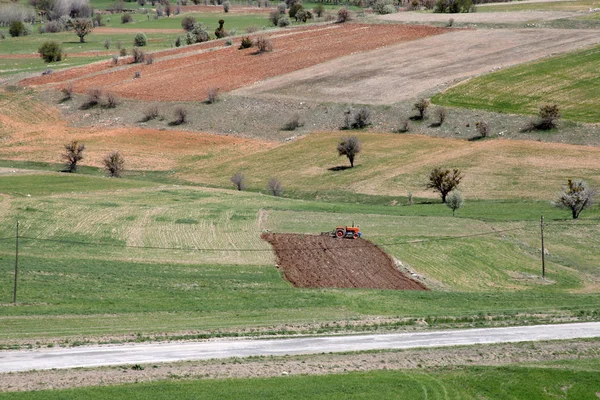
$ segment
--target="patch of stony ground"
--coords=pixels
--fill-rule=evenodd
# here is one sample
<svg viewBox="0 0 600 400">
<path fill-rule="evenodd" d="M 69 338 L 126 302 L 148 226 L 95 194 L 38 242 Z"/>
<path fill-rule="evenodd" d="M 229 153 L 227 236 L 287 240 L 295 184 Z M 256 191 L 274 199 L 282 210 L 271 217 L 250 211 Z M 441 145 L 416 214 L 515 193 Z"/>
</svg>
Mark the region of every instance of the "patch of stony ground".
<svg viewBox="0 0 600 400">
<path fill-rule="evenodd" d="M 539 342 L 419 349 L 383 352 L 372 352 L 302 356 L 236 358 L 223 360 L 193 361 L 173 363 L 142 365 L 143 369 L 132 369 L 132 365 L 111 367 L 37 371 L 4 374 L 0 374 L 0 392 L 50 389 L 60 389 L 77 387 L 147 382 L 162 380 L 196 379 L 250 378 L 289 375 L 316 375 L 375 370 L 431 368 L 458 365 L 485 365 L 492 366 L 545 361 L 600 357 L 599 339 Z"/>
</svg>

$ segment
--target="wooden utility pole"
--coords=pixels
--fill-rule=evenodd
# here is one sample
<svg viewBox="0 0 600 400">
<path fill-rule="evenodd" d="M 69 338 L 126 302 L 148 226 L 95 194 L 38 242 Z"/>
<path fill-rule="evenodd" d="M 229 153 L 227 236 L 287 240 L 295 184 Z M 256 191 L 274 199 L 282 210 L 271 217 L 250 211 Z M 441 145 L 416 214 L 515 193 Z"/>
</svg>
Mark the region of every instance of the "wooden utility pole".
<svg viewBox="0 0 600 400">
<path fill-rule="evenodd" d="M 540 224 L 541 232 L 541 243 L 542 249 L 541 253 L 542 261 L 542 279 L 545 279 L 545 256 L 544 235 L 544 218 L 545 217 L 541 216 Z"/>
<path fill-rule="evenodd" d="M 17 291 L 18 269 L 18 261 L 19 239 L 19 222 L 17 219 L 16 228 L 16 247 L 15 260 L 14 281 L 13 303 L 16 304 L 17 300 Z"/>
</svg>

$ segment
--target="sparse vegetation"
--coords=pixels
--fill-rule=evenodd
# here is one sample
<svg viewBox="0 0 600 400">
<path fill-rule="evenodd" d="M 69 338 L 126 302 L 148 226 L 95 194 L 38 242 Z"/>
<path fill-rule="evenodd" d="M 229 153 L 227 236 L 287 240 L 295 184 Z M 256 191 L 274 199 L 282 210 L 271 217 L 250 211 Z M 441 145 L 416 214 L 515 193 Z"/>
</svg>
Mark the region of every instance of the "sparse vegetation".
<svg viewBox="0 0 600 400">
<path fill-rule="evenodd" d="M 480 121 L 476 123 L 476 129 L 480 138 L 484 138 L 488 137 L 490 133 L 490 129 L 488 124 L 484 121 Z"/>
<path fill-rule="evenodd" d="M 217 88 L 209 88 L 208 92 L 207 93 L 207 104 L 212 104 L 216 103 L 219 99 L 219 89 Z"/>
<path fill-rule="evenodd" d="M 435 168 L 429 174 L 428 183 L 426 186 L 428 189 L 432 189 L 440 193 L 442 203 L 446 203 L 448 194 L 457 188 L 463 178 L 461 171 L 458 169 L 447 169 Z"/>
<path fill-rule="evenodd" d="M 340 23 L 344 23 L 349 21 L 352 19 L 351 12 L 346 8 L 340 8 L 338 11 L 337 18 L 337 22 Z"/>
<path fill-rule="evenodd" d="M 365 107 L 363 107 L 355 111 L 349 109 L 345 111 L 344 126 L 343 124 L 342 129 L 362 129 L 370 125 L 371 113 L 369 109 Z"/>
<path fill-rule="evenodd" d="M 254 44 L 252 39 L 248 36 L 244 36 L 241 41 L 239 49 L 246 49 L 252 47 L 253 45 Z"/>
<path fill-rule="evenodd" d="M 137 47 L 134 47 L 132 51 L 133 61 L 133 63 L 143 63 L 145 60 L 145 52 Z"/>
<path fill-rule="evenodd" d="M 150 105 L 144 112 L 144 116 L 142 120 L 144 122 L 145 122 L 159 118 L 160 114 L 159 107 L 156 105 Z"/>
<path fill-rule="evenodd" d="M 183 17 L 181 23 L 183 29 L 188 32 L 192 31 L 197 24 L 196 19 L 193 17 L 188 15 Z"/>
<path fill-rule="evenodd" d="M 133 18 L 131 14 L 127 13 L 124 13 L 121 17 L 121 23 L 124 24 L 130 23 L 133 22 Z"/>
<path fill-rule="evenodd" d="M 536 125 L 536 129 L 543 130 L 549 130 L 555 128 L 557 120 L 560 118 L 560 111 L 558 105 L 554 104 L 546 104 L 541 106 L 538 114 L 539 116 L 539 121 Z"/>
<path fill-rule="evenodd" d="M 223 38 L 227 36 L 228 36 L 228 32 L 224 29 L 224 25 L 225 21 L 222 19 L 218 21 L 219 25 L 219 26 L 215 31 L 215 37 L 218 38 Z"/>
<path fill-rule="evenodd" d="M 73 173 L 77 172 L 78 167 L 78 163 L 84 158 L 83 152 L 85 151 L 85 145 L 76 140 L 64 145 L 65 151 L 62 155 L 62 157 L 65 161 L 65 165 L 66 167 L 65 172 Z"/>
<path fill-rule="evenodd" d="M 447 115 L 447 111 L 444 107 L 440 107 L 436 109 L 435 114 L 437 118 L 436 126 L 442 126 L 446 119 Z"/>
<path fill-rule="evenodd" d="M 112 92 L 108 92 L 106 95 L 106 99 L 105 106 L 107 108 L 116 108 L 120 101 L 118 97 L 113 93 Z"/>
<path fill-rule="evenodd" d="M 351 137 L 345 137 L 341 139 L 337 146 L 337 149 L 339 156 L 345 155 L 348 159 L 350 163 L 350 167 L 353 168 L 354 164 L 355 157 L 360 153 L 362 149 L 362 144 L 355 135 Z"/>
<path fill-rule="evenodd" d="M 124 158 L 119 151 L 114 151 L 107 155 L 103 160 L 104 169 L 110 177 L 119 178 L 122 176 L 124 169 L 125 162 Z"/>
<path fill-rule="evenodd" d="M 92 108 L 99 105 L 100 104 L 103 93 L 100 89 L 89 89 L 87 92 L 87 99 L 81 107 L 83 109 L 87 109 Z"/>
<path fill-rule="evenodd" d="M 73 98 L 74 89 L 72 83 L 61 89 L 61 93 L 63 94 L 63 98 L 60 100 L 63 102 L 72 100 Z"/>
<path fill-rule="evenodd" d="M 572 219 L 578 219 L 581 212 L 586 209 L 590 208 L 594 204 L 597 193 L 596 189 L 590 187 L 586 181 L 569 179 L 567 185 L 553 203 L 556 207 L 570 210 L 572 214 Z"/>
</svg>

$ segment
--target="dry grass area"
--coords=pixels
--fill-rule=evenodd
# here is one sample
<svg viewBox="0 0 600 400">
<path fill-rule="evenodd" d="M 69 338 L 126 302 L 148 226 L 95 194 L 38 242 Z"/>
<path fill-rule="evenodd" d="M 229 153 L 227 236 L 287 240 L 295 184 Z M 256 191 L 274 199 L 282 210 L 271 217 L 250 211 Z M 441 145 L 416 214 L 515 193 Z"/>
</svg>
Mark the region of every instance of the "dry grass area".
<svg viewBox="0 0 600 400">
<path fill-rule="evenodd" d="M 107 120 L 93 128 L 76 128 L 69 126 L 61 117 L 59 109 L 37 101 L 35 93 L 28 94 L 4 92 L 0 100 L 0 136 L 2 144 L 0 148 L 0 158 L 24 161 L 37 161 L 53 163 L 60 163 L 64 144 L 76 139 L 84 142 L 87 148 L 83 165 L 101 167 L 103 156 L 112 151 L 119 150 L 125 155 L 128 169 L 161 171 L 179 168 L 190 163 L 201 165 L 229 160 L 247 154 L 272 148 L 276 143 L 221 135 L 203 134 L 179 131 L 125 127 L 103 126 L 112 122 Z"/>
<path fill-rule="evenodd" d="M 272 40 L 274 51 L 257 55 L 254 48 L 239 50 L 237 45 L 218 48 L 208 52 L 198 52 L 194 45 L 181 49 L 178 58 L 160 59 L 162 53 L 156 53 L 153 65 L 135 64 L 123 68 L 104 69 L 94 66 L 93 75 L 86 68 L 76 69 L 64 74 L 59 73 L 24 80 L 22 84 L 35 86 L 49 84 L 73 84 L 75 91 L 84 93 L 91 88 L 108 88 L 121 97 L 145 100 L 190 101 L 205 101 L 209 89 L 218 88 L 222 91 L 230 91 L 275 76 L 298 70 L 354 53 L 367 51 L 397 43 L 415 40 L 424 37 L 444 33 L 446 29 L 423 26 L 346 24 L 342 25 L 323 25 L 266 34 Z M 142 74 L 140 79 L 134 79 L 134 74 L 138 71 Z"/>
<path fill-rule="evenodd" d="M 23 372 L 0 375 L 0 392 L 6 392 L 72 388 L 78 387 L 145 382 L 169 379 L 210 379 L 266 377 L 285 375 L 314 375 L 387 369 L 403 369 L 426 368 L 459 365 L 507 365 L 511 364 L 599 357 L 600 353 L 597 340 L 574 340 L 570 341 L 483 345 L 474 346 L 347 354 L 328 354 L 309 356 L 263 357 L 242 360 L 238 359 L 197 361 L 149 365 L 144 370 L 134 370 L 129 366 Z"/>
<path fill-rule="evenodd" d="M 390 104 L 422 96 L 427 97 L 464 79 L 506 67 L 558 53 L 575 50 L 584 46 L 600 43 L 600 36 L 596 30 L 518 29 L 492 30 L 459 30 L 372 50 L 367 54 L 353 54 L 280 76 L 232 92 L 239 95 L 272 97 L 312 101 L 372 104 Z M 441 15 L 447 20 L 447 15 Z M 397 13 L 390 16 L 403 14 Z"/>
<path fill-rule="evenodd" d="M 582 14 L 577 12 L 559 11 L 550 12 L 544 11 L 508 11 L 506 12 L 496 12 L 484 13 L 486 12 L 448 14 L 440 13 L 402 12 L 379 16 L 377 18 L 382 20 L 399 22 L 418 23 L 447 22 L 451 17 L 457 23 L 473 23 L 508 24 L 515 23 L 534 22 L 576 17 Z"/>
<path fill-rule="evenodd" d="M 600 148 L 530 141 L 502 140 L 469 141 L 443 138 L 434 138 L 417 135 L 404 135 L 380 133 L 354 133 L 363 143 L 363 151 L 357 156 L 355 168 L 338 171 L 331 169 L 337 166 L 349 165 L 346 158 L 339 157 L 336 151 L 336 144 L 346 132 L 321 132 L 273 149 L 267 152 L 259 153 L 225 163 L 198 168 L 194 176 L 184 175 L 192 179 L 217 184 L 241 169 L 245 174 L 249 185 L 262 188 L 264 177 L 277 176 L 289 190 L 343 190 L 376 195 L 406 196 L 409 191 L 416 196 L 438 198 L 435 193 L 424 189 L 428 173 L 433 167 L 462 168 L 465 177 L 461 185 L 463 193 L 469 198 L 488 199 L 531 199 L 546 200 L 552 198 L 568 178 L 585 178 L 598 187 L 600 183 Z"/>
</svg>

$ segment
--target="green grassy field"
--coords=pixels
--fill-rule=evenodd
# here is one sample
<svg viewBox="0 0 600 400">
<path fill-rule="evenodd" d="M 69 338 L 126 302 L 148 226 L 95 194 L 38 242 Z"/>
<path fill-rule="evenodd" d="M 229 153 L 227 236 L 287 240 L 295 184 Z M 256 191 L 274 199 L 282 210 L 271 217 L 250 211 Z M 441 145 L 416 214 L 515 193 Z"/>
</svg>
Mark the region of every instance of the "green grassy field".
<svg viewBox="0 0 600 400">
<path fill-rule="evenodd" d="M 477 12 L 519 11 L 588 11 L 590 7 L 591 9 L 600 7 L 600 1 L 596 0 L 578 0 L 574 1 L 565 1 L 549 2 L 529 3 L 521 4 L 517 1 L 512 4 L 506 4 L 498 3 L 498 4 L 482 6 L 477 8 Z"/>
<path fill-rule="evenodd" d="M 262 326 L 354 318 L 375 315 L 415 317 L 497 315 L 518 319 L 517 313 L 592 315 L 600 308 L 600 296 L 596 290 L 598 255 L 592 250 L 600 229 L 595 211 L 577 222 L 550 219 L 545 243 L 551 254 L 547 258 L 548 281 L 539 280 L 540 268 L 537 216 L 543 210 L 560 219 L 562 215 L 540 202 L 507 203 L 504 220 L 497 213 L 493 219 L 484 219 L 494 202 L 479 201 L 459 211 L 459 217 L 451 217 L 450 209 L 439 203 L 398 206 L 375 204 L 354 204 L 279 198 L 254 193 L 158 185 L 146 181 L 110 179 L 92 176 L 44 173 L 0 177 L 0 274 L 0 303 L 9 304 L 12 299 L 12 277 L 14 265 L 14 222 L 20 221 L 20 263 L 19 306 L 0 308 L 1 339 L 140 334 Z M 360 224 L 365 236 L 432 281 L 434 291 L 424 292 L 324 289 L 294 289 L 280 277 L 268 244 L 258 237 L 264 229 L 280 232 L 317 233 L 351 221 Z M 479 237 L 456 237 L 496 231 L 501 232 Z"/>
<path fill-rule="evenodd" d="M 558 104 L 563 118 L 586 122 L 600 122 L 600 110 L 597 106 L 600 101 L 600 93 L 597 89 L 600 84 L 600 78 L 597 73 L 597 66 L 600 61 L 600 46 L 589 49 L 554 57 L 544 60 L 513 67 L 470 80 L 433 97 L 432 101 L 437 104 L 486 110 L 509 113 L 536 114 L 540 106 L 546 103 Z"/>
<path fill-rule="evenodd" d="M 110 387 L 95 387 L 67 390 L 0 394 L 0 399 L 148 399 L 210 399 L 214 398 L 225 399 L 255 398 L 268 399 L 371 399 L 394 398 L 427 399 L 540 399 L 559 398 L 594 399 L 600 383 L 600 359 L 588 359 L 528 366 L 486 367 L 452 367 L 431 369 L 427 371 L 411 370 L 383 371 L 316 376 L 298 376 L 252 379 L 187 380 L 171 382 L 142 383 Z"/>
</svg>

